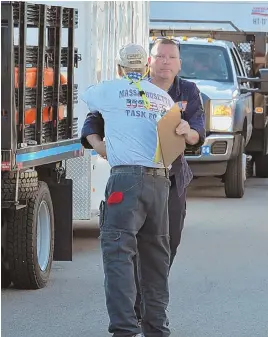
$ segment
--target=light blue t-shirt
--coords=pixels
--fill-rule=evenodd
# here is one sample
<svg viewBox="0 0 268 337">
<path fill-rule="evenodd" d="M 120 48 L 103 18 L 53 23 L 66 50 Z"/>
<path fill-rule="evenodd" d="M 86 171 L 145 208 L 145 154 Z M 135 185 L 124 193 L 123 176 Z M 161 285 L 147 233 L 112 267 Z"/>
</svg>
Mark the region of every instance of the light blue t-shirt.
<svg viewBox="0 0 268 337">
<path fill-rule="evenodd" d="M 162 163 L 155 163 L 154 158 L 157 145 L 157 123 L 163 114 L 171 108 L 174 103 L 170 96 L 163 90 L 146 80 L 141 81 L 141 88 L 146 94 L 151 104 L 150 110 L 145 109 L 143 101 L 135 85 L 127 79 L 123 78 L 110 81 L 105 81 L 97 85 L 90 86 L 82 96 L 82 100 L 86 103 L 90 111 L 99 111 L 104 119 L 105 137 L 107 157 L 109 163 L 111 167 L 119 165 L 139 165 L 149 167 L 164 167 Z M 132 74 L 128 74 L 130 79 L 137 80 L 137 73 Z"/>
</svg>

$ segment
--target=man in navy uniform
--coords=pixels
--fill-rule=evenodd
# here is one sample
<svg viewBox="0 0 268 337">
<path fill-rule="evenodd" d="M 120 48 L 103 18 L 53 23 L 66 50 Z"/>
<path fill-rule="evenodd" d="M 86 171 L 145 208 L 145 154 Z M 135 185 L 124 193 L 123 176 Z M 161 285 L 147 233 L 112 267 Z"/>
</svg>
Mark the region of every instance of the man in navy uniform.
<svg viewBox="0 0 268 337">
<path fill-rule="evenodd" d="M 180 47 L 178 42 L 170 39 L 160 38 L 155 40 L 149 59 L 150 76 L 151 82 L 167 92 L 175 102 L 179 102 L 182 110 L 182 121 L 176 130 L 177 134 L 185 136 L 186 143 L 197 148 L 203 145 L 205 138 L 205 116 L 199 90 L 194 83 L 181 79 L 178 75 L 181 69 Z M 186 214 L 186 189 L 193 177 L 192 173 L 183 155 L 181 154 L 173 164 L 169 174 L 171 183 L 169 194 L 169 202 L 168 206 L 169 214 L 169 228 L 171 257 L 170 260 L 170 268 L 174 260 L 180 242 Z M 93 134 L 100 139 L 104 139 L 104 121 L 99 113 L 96 111 L 88 114 L 83 127 L 82 132 L 81 143 L 87 148 L 92 148 L 92 144 L 87 141 Z M 140 295 L 138 292 L 136 306 L 136 314 L 140 319 Z M 105 148 L 101 154 L 105 157 Z"/>
</svg>

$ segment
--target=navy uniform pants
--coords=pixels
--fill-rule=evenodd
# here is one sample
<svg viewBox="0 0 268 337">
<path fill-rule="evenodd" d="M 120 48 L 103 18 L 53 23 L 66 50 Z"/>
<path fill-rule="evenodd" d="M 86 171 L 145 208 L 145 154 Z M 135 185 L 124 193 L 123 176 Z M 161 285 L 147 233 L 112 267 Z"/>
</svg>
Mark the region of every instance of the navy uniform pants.
<svg viewBox="0 0 268 337">
<path fill-rule="evenodd" d="M 170 331 L 167 325 L 166 311 L 169 300 L 168 278 L 170 261 L 170 251 L 168 213 L 168 198 L 170 186 L 170 181 L 164 169 L 152 169 L 139 166 L 119 166 L 112 168 L 105 192 L 105 201 L 102 205 L 100 224 L 100 234 L 105 280 L 105 286 L 106 304 L 110 320 L 109 331 L 116 337 L 131 337 L 143 331 L 146 337 L 170 337 Z M 140 307 L 142 318 L 142 328 L 138 323 L 137 316 L 134 308 L 137 294 L 135 275 L 136 268 L 133 262 L 135 255 L 139 255 L 139 278 L 138 287 L 143 299 Z"/>
<path fill-rule="evenodd" d="M 170 249 L 171 253 L 170 260 L 170 268 L 177 253 L 177 249 L 181 241 L 182 230 L 183 230 L 186 213 L 186 189 L 180 197 L 178 195 L 175 177 L 171 175 L 170 180 L 171 184 L 169 194 L 168 208 L 169 214 L 169 223 L 170 245 Z M 139 285 L 139 281 L 138 268 L 135 268 L 135 277 L 137 290 L 137 294 L 135 306 L 135 311 L 138 319 L 142 319 L 141 308 L 141 293 Z M 134 258 L 134 263 L 137 267 L 138 260 L 136 255 Z"/>
</svg>

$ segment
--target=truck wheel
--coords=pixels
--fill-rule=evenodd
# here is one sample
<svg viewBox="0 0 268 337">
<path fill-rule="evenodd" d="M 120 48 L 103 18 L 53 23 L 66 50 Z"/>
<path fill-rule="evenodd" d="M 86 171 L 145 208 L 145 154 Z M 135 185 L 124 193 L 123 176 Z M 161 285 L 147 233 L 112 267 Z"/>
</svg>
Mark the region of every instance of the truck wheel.
<svg viewBox="0 0 268 337">
<path fill-rule="evenodd" d="M 245 140 L 243 136 L 241 139 L 239 152 L 238 156 L 229 161 L 228 163 L 224 181 L 225 181 L 225 193 L 227 198 L 242 198 L 244 194 L 245 189 L 246 171 L 246 159 L 244 154 Z"/>
<path fill-rule="evenodd" d="M 7 246 L 6 244 L 7 240 L 6 236 L 7 224 L 7 218 L 6 213 L 7 215 L 7 209 L 2 209 L 1 212 L 1 288 L 8 288 L 11 284 L 11 279 L 7 261 L 7 249 L 6 251 Z"/>
<path fill-rule="evenodd" d="M 246 169 L 246 175 L 247 179 L 250 178 L 252 178 L 254 174 L 254 160 L 253 158 L 249 159 L 248 158 L 247 156 Z"/>
<path fill-rule="evenodd" d="M 10 215 L 8 219 L 7 236 L 8 245 L 7 250 L 7 256 L 12 282 L 16 288 L 25 289 L 37 289 L 45 287 L 49 277 L 53 258 L 54 246 L 54 218 L 52 201 L 47 184 L 43 182 L 39 182 L 39 186 L 38 190 L 33 197 L 28 202 L 27 207 L 16 211 L 9 209 Z"/>
<path fill-rule="evenodd" d="M 19 172 L 19 181 L 18 196 L 18 200 L 26 200 L 32 197 L 38 188 L 38 176 L 36 171 L 27 171 L 23 172 Z M 2 172 L 1 179 L 1 201 L 15 201 L 16 183 L 17 172 Z"/>
<path fill-rule="evenodd" d="M 256 177 L 261 178 L 268 178 L 268 155 L 257 155 L 255 159 L 256 173 Z"/>
<path fill-rule="evenodd" d="M 1 288 L 6 289 L 4 288 L 8 288 L 11 284 L 11 279 L 9 270 L 8 270 L 4 264 L 3 260 L 1 263 Z"/>
</svg>

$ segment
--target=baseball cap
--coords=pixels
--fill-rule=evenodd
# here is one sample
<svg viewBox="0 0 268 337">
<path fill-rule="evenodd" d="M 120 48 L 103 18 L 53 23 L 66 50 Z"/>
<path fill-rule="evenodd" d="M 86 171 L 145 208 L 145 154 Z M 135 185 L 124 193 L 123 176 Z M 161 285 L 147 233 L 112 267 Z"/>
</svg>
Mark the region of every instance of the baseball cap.
<svg viewBox="0 0 268 337">
<path fill-rule="evenodd" d="M 123 67 L 131 68 L 136 69 L 142 68 L 146 66 L 148 62 L 147 54 L 145 50 L 141 45 L 130 43 L 120 48 L 117 59 L 118 64 Z"/>
</svg>

